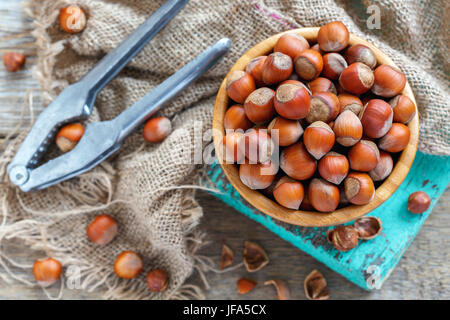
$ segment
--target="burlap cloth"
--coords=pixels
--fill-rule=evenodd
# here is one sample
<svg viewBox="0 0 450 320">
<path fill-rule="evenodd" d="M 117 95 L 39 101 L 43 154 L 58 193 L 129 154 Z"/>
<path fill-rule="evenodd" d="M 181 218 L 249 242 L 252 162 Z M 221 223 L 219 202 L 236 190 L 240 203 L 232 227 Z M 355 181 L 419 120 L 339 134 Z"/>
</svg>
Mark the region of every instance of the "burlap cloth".
<svg viewBox="0 0 450 320">
<path fill-rule="evenodd" d="M 26 131 L 10 143 L 0 159 L 0 178 L 1 214 L 0 239 L 20 239 L 27 246 L 59 259 L 67 270 L 63 284 L 77 283 L 72 273 L 80 273 L 79 288 L 85 290 L 101 288 L 106 298 L 168 299 L 202 298 L 202 292 L 198 286 L 186 281 L 196 268 L 201 271 L 211 262 L 197 255 L 197 250 L 204 240 L 196 228 L 203 212 L 195 201 L 191 185 L 197 185 L 201 167 L 179 159 L 189 159 L 193 153 L 192 140 L 194 129 L 206 131 L 210 126 L 215 94 L 228 69 L 251 46 L 276 33 L 297 27 L 318 26 L 334 20 L 342 20 L 351 31 L 369 40 L 386 52 L 402 69 L 413 88 L 421 113 L 420 150 L 429 153 L 450 155 L 449 136 L 449 21 L 449 1 L 377 1 L 381 16 L 381 29 L 369 31 L 366 25 L 367 8 L 373 1 L 340 1 L 324 0 L 302 1 L 242 1 L 192 0 L 98 97 L 93 121 L 111 119 L 142 97 L 164 79 L 220 38 L 226 36 L 232 38 L 232 49 L 225 59 L 160 112 L 172 118 L 174 131 L 162 144 L 154 145 L 144 143 L 139 132 L 128 139 L 119 155 L 80 177 L 37 193 L 26 194 L 11 186 L 5 172 L 6 165 L 12 158 Z M 42 86 L 43 96 L 47 104 L 67 85 L 80 79 L 104 54 L 112 49 L 160 6 L 163 1 L 122 0 L 76 1 L 88 13 L 88 22 L 83 34 L 68 35 L 61 32 L 57 23 L 59 9 L 72 1 L 34 0 L 26 4 L 26 12 L 34 21 L 34 35 L 37 40 L 39 62 L 34 74 Z M 104 248 L 91 244 L 85 234 L 86 225 L 99 213 L 111 214 L 119 222 L 119 233 L 116 239 Z M 141 276 L 133 280 L 120 280 L 113 274 L 112 267 L 115 258 L 122 250 L 134 250 L 144 258 L 145 268 Z M 18 275 L 17 270 L 21 267 L 31 273 L 30 265 L 16 262 L 2 249 L 0 253 L 0 277 L 9 283 L 13 278 L 33 286 L 33 280 Z M 146 287 L 144 276 L 148 270 L 158 267 L 167 270 L 170 278 L 168 290 L 162 294 L 152 294 Z"/>
</svg>

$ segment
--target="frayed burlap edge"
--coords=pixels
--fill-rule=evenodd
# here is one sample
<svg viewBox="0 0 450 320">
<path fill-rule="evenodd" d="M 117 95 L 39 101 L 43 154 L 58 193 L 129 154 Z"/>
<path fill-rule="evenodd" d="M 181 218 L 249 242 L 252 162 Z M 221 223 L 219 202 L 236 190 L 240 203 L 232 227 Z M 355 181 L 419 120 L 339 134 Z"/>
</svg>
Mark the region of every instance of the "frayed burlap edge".
<svg viewBox="0 0 450 320">
<path fill-rule="evenodd" d="M 26 206 L 20 199 L 20 190 L 12 186 L 7 176 L 6 168 L 14 155 L 4 155 L 0 165 L 0 206 L 1 210 L 0 233 L 0 279 L 9 284 L 18 281 L 29 287 L 39 287 L 31 278 L 32 264 L 19 262 L 9 256 L 3 245 L 5 240 L 21 240 L 30 250 L 43 251 L 49 256 L 56 258 L 64 265 L 76 266 L 80 268 L 79 289 L 89 292 L 100 290 L 104 299 L 147 299 L 156 297 L 148 290 L 146 282 L 138 282 L 131 285 L 116 276 L 110 266 L 97 267 L 88 261 L 75 256 L 69 251 L 52 242 L 52 238 L 47 232 L 47 228 L 52 224 L 69 216 L 98 212 L 125 200 L 112 200 L 115 170 L 108 162 L 101 163 L 101 170 L 93 170 L 81 176 L 85 182 L 89 181 L 91 190 L 97 190 L 92 197 L 70 190 L 71 194 L 83 205 L 75 210 L 54 214 L 48 222 L 42 222 L 32 219 L 22 219 L 9 216 L 8 199 L 15 196 L 23 211 L 31 215 L 44 215 L 44 212 L 36 212 Z M 33 20 L 34 30 L 30 33 L 36 40 L 35 44 L 39 51 L 37 64 L 33 69 L 33 76 L 39 83 L 42 89 L 42 100 L 44 104 L 51 102 L 55 96 L 55 89 L 62 88 L 68 84 L 52 79 L 52 72 L 57 56 L 64 49 L 65 39 L 52 44 L 46 30 L 58 16 L 49 16 L 43 21 L 38 21 L 39 4 L 33 1 L 24 1 L 22 4 L 24 13 Z M 185 197 L 183 204 L 183 221 L 187 251 L 187 255 L 192 259 L 194 268 L 198 273 L 204 287 L 210 289 L 204 273 L 208 271 L 219 272 L 210 258 L 198 254 L 198 250 L 206 245 L 205 235 L 196 228 L 203 213 L 195 198 L 195 189 L 205 189 L 216 191 L 205 186 L 201 186 L 199 181 L 198 185 L 174 186 L 173 189 L 192 189 L 191 193 Z M 0 146 L 0 152 L 4 152 L 12 144 L 19 144 L 23 139 L 30 128 L 23 131 L 23 117 L 28 110 L 34 120 L 33 97 L 31 91 L 27 93 L 27 104 L 24 105 L 21 118 L 16 128 L 4 140 Z M 174 300 L 205 299 L 203 289 L 198 285 L 187 282 L 174 289 L 168 298 Z M 45 295 L 50 299 L 61 299 L 67 283 L 71 281 L 71 271 L 70 267 L 61 278 L 60 287 L 55 295 L 53 286 L 51 290 L 43 288 Z M 30 277 L 23 277 L 24 272 L 29 273 Z M 238 264 L 231 269 L 242 266 Z M 65 189 L 61 184 L 58 188 Z"/>
</svg>

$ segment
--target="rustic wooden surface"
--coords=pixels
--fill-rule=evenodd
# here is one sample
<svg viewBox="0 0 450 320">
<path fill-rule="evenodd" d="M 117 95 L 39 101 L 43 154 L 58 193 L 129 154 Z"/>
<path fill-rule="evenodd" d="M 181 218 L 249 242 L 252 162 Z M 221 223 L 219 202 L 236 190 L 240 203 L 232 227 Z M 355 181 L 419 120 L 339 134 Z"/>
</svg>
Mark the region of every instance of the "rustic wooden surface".
<svg viewBox="0 0 450 320">
<path fill-rule="evenodd" d="M 316 269 L 322 272 L 328 281 L 332 299 L 450 299 L 450 243 L 450 189 L 447 189 L 411 246 L 383 288 L 369 293 L 354 285 L 312 258 L 270 232 L 259 224 L 253 221 L 204 192 L 199 192 L 197 197 L 204 210 L 204 216 L 200 228 L 206 232 L 211 243 L 202 250 L 202 254 L 212 257 L 215 261 L 219 260 L 221 245 L 223 240 L 234 250 L 237 264 L 242 260 L 243 241 L 250 240 L 257 242 L 265 248 L 271 261 L 264 269 L 255 274 L 247 274 L 243 267 L 228 273 L 218 274 L 211 272 L 206 275 L 212 289 L 206 292 L 208 299 L 276 299 L 275 288 L 263 286 L 265 280 L 275 278 L 287 280 L 294 299 L 304 299 L 303 280 L 311 270 Z M 15 127 L 20 116 L 21 107 L 25 102 L 25 88 L 29 88 L 37 95 L 39 86 L 30 78 L 31 69 L 36 60 L 32 37 L 27 35 L 31 27 L 20 13 L 19 0 L 0 0 L 0 55 L 9 50 L 19 50 L 29 55 L 26 71 L 8 75 L 0 65 L 0 137 Z M 20 283 L 8 284 L 0 280 L 0 299 L 43 299 L 47 297 L 40 288 L 27 286 Z M 12 257 L 18 261 L 29 261 L 35 258 L 41 258 L 41 254 L 31 252 L 21 243 L 10 241 L 6 246 Z M 249 277 L 258 281 L 258 286 L 249 294 L 242 296 L 238 295 L 236 289 L 236 280 L 243 276 Z M 88 293 L 75 290 L 66 290 L 63 299 L 100 299 L 100 292 Z M 31 270 L 21 271 L 21 276 L 31 279 Z M 194 273 L 192 281 L 200 283 L 198 275 Z M 58 288 L 50 288 L 50 293 L 55 296 Z M 39 99 L 36 99 L 35 108 L 39 111 Z M 25 115 L 25 124 L 29 119 L 29 115 Z"/>
</svg>

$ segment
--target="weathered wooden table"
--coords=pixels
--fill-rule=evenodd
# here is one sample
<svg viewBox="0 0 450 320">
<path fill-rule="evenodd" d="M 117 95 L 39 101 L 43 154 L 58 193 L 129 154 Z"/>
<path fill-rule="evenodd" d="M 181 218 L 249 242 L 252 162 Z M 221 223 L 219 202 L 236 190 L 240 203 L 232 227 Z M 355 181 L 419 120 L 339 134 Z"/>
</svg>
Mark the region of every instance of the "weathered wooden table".
<svg viewBox="0 0 450 320">
<path fill-rule="evenodd" d="M 207 299 L 276 299 L 275 289 L 271 286 L 262 286 L 265 280 L 273 278 L 285 279 L 288 283 L 294 299 L 304 299 L 303 280 L 311 270 L 317 269 L 323 273 L 327 280 L 331 291 L 331 298 L 340 299 L 450 299 L 450 215 L 450 189 L 447 189 L 420 232 L 389 279 L 381 289 L 368 293 L 329 269 L 314 259 L 265 229 L 265 228 L 229 207 L 207 193 L 199 192 L 197 197 L 204 210 L 204 216 L 200 228 L 206 232 L 211 243 L 201 251 L 218 262 L 223 239 L 234 250 L 237 263 L 242 260 L 241 256 L 244 240 L 251 240 L 261 244 L 266 250 L 270 259 L 269 265 L 256 274 L 247 274 L 243 267 L 228 273 L 218 274 L 210 272 L 206 275 L 211 288 L 207 293 Z M 0 0 L 0 54 L 17 47 L 29 55 L 27 70 L 13 75 L 7 74 L 0 65 L 0 122 L 5 124 L 0 128 L 0 137 L 15 127 L 20 116 L 20 107 L 24 104 L 26 95 L 24 88 L 29 88 L 33 92 L 38 93 L 38 85 L 30 78 L 30 71 L 36 59 L 31 37 L 25 36 L 17 40 L 15 36 L 26 35 L 31 25 L 20 15 L 19 0 Z M 40 288 L 35 287 L 31 288 L 19 283 L 8 285 L 0 281 L 0 299 L 45 299 L 45 295 Z M 7 243 L 8 251 L 18 260 L 37 258 L 41 255 L 29 251 L 20 243 L 13 241 Z M 247 276 L 257 281 L 259 285 L 247 295 L 241 296 L 236 291 L 236 280 L 243 276 Z M 69 299 L 100 299 L 100 292 L 89 293 L 73 290 L 67 290 L 62 298 Z M 201 283 L 198 275 L 194 273 L 192 280 Z M 31 279 L 31 273 L 22 275 Z M 39 99 L 35 105 L 39 111 Z M 25 116 L 25 124 L 29 120 L 29 116 Z"/>
</svg>

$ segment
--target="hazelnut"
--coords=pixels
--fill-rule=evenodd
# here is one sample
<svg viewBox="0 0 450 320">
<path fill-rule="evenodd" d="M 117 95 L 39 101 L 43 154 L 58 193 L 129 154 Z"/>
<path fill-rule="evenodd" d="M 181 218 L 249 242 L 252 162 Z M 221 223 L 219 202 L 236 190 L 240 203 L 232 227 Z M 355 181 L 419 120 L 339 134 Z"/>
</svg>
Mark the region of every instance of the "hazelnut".
<svg viewBox="0 0 450 320">
<path fill-rule="evenodd" d="M 249 95 L 245 101 L 244 105 L 245 113 L 249 120 L 256 124 L 261 124 L 269 121 L 273 118 L 274 112 L 274 100 L 275 92 L 271 89 L 266 87 L 262 87 L 254 91 Z"/>
<path fill-rule="evenodd" d="M 372 70 L 368 66 L 360 62 L 356 62 L 351 64 L 340 74 L 339 79 L 339 83 L 345 91 L 355 94 L 359 95 L 364 93 L 370 90 L 374 83 L 374 74 Z"/>
<path fill-rule="evenodd" d="M 274 47 L 274 52 L 280 52 L 285 54 L 289 56 L 293 59 L 299 55 L 302 52 L 310 47 L 308 41 L 303 37 L 295 33 L 287 33 L 280 37 Z"/>
<path fill-rule="evenodd" d="M 345 193 L 346 197 L 350 203 L 357 205 L 364 205 L 368 203 L 372 200 L 375 195 L 375 188 L 372 179 L 365 173 L 355 172 L 351 172 L 344 181 L 344 185 Z"/>
<path fill-rule="evenodd" d="M 224 118 L 224 128 L 227 130 L 236 130 L 240 129 L 244 131 L 252 127 L 252 123 L 247 117 L 245 113 L 244 107 L 241 105 L 232 105 L 226 112 Z"/>
<path fill-rule="evenodd" d="M 243 136 L 241 141 L 239 141 L 240 137 L 238 139 L 234 139 L 235 143 L 233 145 L 237 146 L 242 154 L 249 160 L 249 163 L 262 163 L 266 162 L 271 159 L 272 154 L 275 150 L 275 146 L 271 138 L 267 133 L 267 129 L 256 129 L 252 128 L 247 131 Z M 236 153 L 237 159 L 240 157 L 239 153 Z"/>
<path fill-rule="evenodd" d="M 168 118 L 164 117 L 154 117 L 156 118 L 149 119 L 144 126 L 143 131 L 143 137 L 147 142 L 154 143 L 159 143 L 165 140 L 165 138 L 169 135 L 172 130 L 171 122 Z"/>
<path fill-rule="evenodd" d="M 274 180 L 278 169 L 274 163 L 270 161 L 269 162 L 254 164 L 242 163 L 239 168 L 239 173 L 240 179 L 244 185 L 248 187 L 253 190 L 264 189 L 268 188 Z"/>
<path fill-rule="evenodd" d="M 242 132 L 237 131 L 229 133 L 223 137 L 222 143 L 223 145 L 223 156 L 220 158 L 226 163 L 241 163 L 245 157 L 243 150 L 239 147 L 240 143 L 244 143 L 242 139 L 244 135 Z"/>
<path fill-rule="evenodd" d="M 358 243 L 359 237 L 358 233 L 353 226 L 340 226 L 335 228 L 331 235 L 332 244 L 334 245 L 335 249 L 339 251 L 346 252 L 356 247 Z"/>
<path fill-rule="evenodd" d="M 370 138 L 380 138 L 388 132 L 392 125 L 393 114 L 392 109 L 389 104 L 384 101 L 380 99 L 372 99 L 365 105 L 359 116 L 363 129 L 365 135 Z"/>
<path fill-rule="evenodd" d="M 264 282 L 264 285 L 274 285 L 277 291 L 278 300 L 290 300 L 290 291 L 288 286 L 286 282 L 282 280 L 269 280 Z"/>
<path fill-rule="evenodd" d="M 353 146 L 350 150 L 348 154 L 351 169 L 358 171 L 362 171 L 367 172 L 375 168 L 380 160 L 380 156 L 379 151 L 375 143 L 371 141 L 367 140 L 361 140 Z"/>
<path fill-rule="evenodd" d="M 366 216 L 367 217 L 362 217 L 357 219 L 354 223 L 354 227 L 357 232 L 358 232 L 359 238 L 365 240 L 369 240 L 374 238 L 380 234 L 382 230 L 382 222 L 379 218 Z"/>
<path fill-rule="evenodd" d="M 250 279 L 244 278 L 240 278 L 237 283 L 238 291 L 239 294 L 245 294 L 249 292 L 255 287 L 257 283 L 254 281 Z"/>
<path fill-rule="evenodd" d="M 329 182 L 339 185 L 343 181 L 347 175 L 349 170 L 349 162 L 345 156 L 335 152 L 329 152 L 320 160 L 318 166 L 318 170 L 322 178 L 323 178 Z"/>
<path fill-rule="evenodd" d="M 302 202 L 301 203 L 300 208 L 301 210 L 312 211 L 314 210 L 314 208 L 311 203 L 308 196 L 308 190 L 309 186 L 305 185 L 304 189 L 305 189 L 304 193 L 304 197 Z"/>
<path fill-rule="evenodd" d="M 227 77 L 226 87 L 226 91 L 229 98 L 240 104 L 243 104 L 248 96 L 256 89 L 255 82 L 251 75 L 243 71 L 237 70 L 229 73 Z"/>
<path fill-rule="evenodd" d="M 314 269 L 304 280 L 304 288 L 306 297 L 310 300 L 325 300 L 329 299 L 329 291 L 327 287 L 327 283 L 325 279 L 321 273 Z"/>
<path fill-rule="evenodd" d="M 308 151 L 314 158 L 318 160 L 331 150 L 334 145 L 335 141 L 335 135 L 332 129 L 325 123 L 321 121 L 316 121 L 306 128 L 304 134 L 303 141 L 305 146 Z"/>
<path fill-rule="evenodd" d="M 413 213 L 420 214 L 424 212 L 429 208 L 431 201 L 430 197 L 424 192 L 422 191 L 418 191 L 411 194 L 408 199 L 408 210 Z"/>
<path fill-rule="evenodd" d="M 3 57 L 3 61 L 6 69 L 10 72 L 16 72 L 22 69 L 25 64 L 26 60 L 26 56 L 24 54 L 15 52 L 7 52 Z"/>
<path fill-rule="evenodd" d="M 319 29 L 318 36 L 317 40 L 321 50 L 328 52 L 336 52 L 340 51 L 344 49 L 348 46 L 350 35 L 348 30 L 346 26 L 342 22 L 338 21 L 333 21 L 323 26 Z"/>
<path fill-rule="evenodd" d="M 357 117 L 363 108 L 363 104 L 361 100 L 356 96 L 350 94 L 344 93 L 342 93 L 338 95 L 338 98 L 340 106 L 340 113 L 341 113 L 346 110 L 349 110 L 353 112 Z"/>
<path fill-rule="evenodd" d="M 315 94 L 321 92 L 330 92 L 334 94 L 338 93 L 337 92 L 335 86 L 332 81 L 326 78 L 320 77 L 319 77 L 314 80 L 310 82 L 308 84 L 312 94 Z"/>
<path fill-rule="evenodd" d="M 267 57 L 264 62 L 262 69 L 262 78 L 264 83 L 270 85 L 278 83 L 288 79 L 291 74 L 293 70 L 293 66 L 292 59 L 287 55 L 280 52 L 274 52 Z"/>
<path fill-rule="evenodd" d="M 323 68 L 322 75 L 326 77 L 327 78 L 334 80 L 338 80 L 338 79 L 340 75 L 348 66 L 346 61 L 343 56 L 338 53 L 328 53 L 323 56 Z"/>
<path fill-rule="evenodd" d="M 374 74 L 374 83 L 372 88 L 372 92 L 377 95 L 388 98 L 394 97 L 402 92 L 406 84 L 406 76 L 400 71 L 388 65 L 381 65 L 375 69 Z"/>
<path fill-rule="evenodd" d="M 302 142 L 298 142 L 286 148 L 281 152 L 280 161 L 280 166 L 283 171 L 289 176 L 294 179 L 299 180 L 306 180 L 312 177 L 316 170 L 317 164 L 315 159 L 310 155 Z"/>
<path fill-rule="evenodd" d="M 380 149 L 393 153 L 399 152 L 405 149 L 409 142 L 410 136 L 410 132 L 409 128 L 405 125 L 401 123 L 393 123 L 391 127 L 387 133 L 379 140 L 378 145 Z"/>
<path fill-rule="evenodd" d="M 310 96 L 308 92 L 304 86 L 295 85 L 295 84 L 286 83 L 279 86 L 277 89 L 274 101 L 274 106 L 276 111 L 282 116 L 287 119 L 296 120 L 304 118 L 307 116 L 310 110 Z"/>
<path fill-rule="evenodd" d="M 219 266 L 219 269 L 222 270 L 231 265 L 233 265 L 232 264 L 234 260 L 234 254 L 230 247 L 225 244 L 223 244 L 221 254 L 221 258 Z"/>
<path fill-rule="evenodd" d="M 71 5 L 60 10 L 59 21 L 61 27 L 65 32 L 73 34 L 81 32 L 85 28 L 86 24 L 86 16 L 84 12 L 81 8 L 76 5 Z"/>
<path fill-rule="evenodd" d="M 69 124 L 61 128 L 56 137 L 56 143 L 59 149 L 64 153 L 72 150 L 77 144 L 81 139 L 84 134 L 84 127 L 79 123 L 75 123 L 73 124 Z"/>
<path fill-rule="evenodd" d="M 345 54 L 345 57 L 349 65 L 350 64 L 357 62 L 359 62 L 363 63 L 372 69 L 377 65 L 377 60 L 375 55 L 373 51 L 368 47 L 359 43 L 348 48 Z"/>
<path fill-rule="evenodd" d="M 402 123 L 406 124 L 414 118 L 416 111 L 415 105 L 409 97 L 405 95 L 398 95 L 390 100 L 389 103 L 393 110 L 393 121 Z"/>
<path fill-rule="evenodd" d="M 280 117 L 275 117 L 270 123 L 268 127 L 268 133 L 271 135 L 272 139 L 275 139 L 273 133 L 272 135 L 272 130 L 278 130 L 278 145 L 283 146 L 288 146 L 298 141 L 304 131 L 298 120 L 290 120 Z"/>
<path fill-rule="evenodd" d="M 369 170 L 369 174 L 373 181 L 381 181 L 385 179 L 391 174 L 393 167 L 393 160 L 390 154 L 386 152 L 382 151 L 380 151 L 380 159 L 376 167 L 370 171 Z"/>
<path fill-rule="evenodd" d="M 43 287 L 47 287 L 53 284 L 60 278 L 62 271 L 62 267 L 61 263 L 57 260 L 52 258 L 48 258 L 41 260 L 35 260 L 33 267 L 33 274 L 38 284 Z"/>
<path fill-rule="evenodd" d="M 137 253 L 130 251 L 124 251 L 118 255 L 115 261 L 114 266 L 114 271 L 117 276 L 124 279 L 130 279 L 134 278 L 142 271 L 143 267 L 143 262 L 141 258 Z"/>
<path fill-rule="evenodd" d="M 320 47 L 318 43 L 314 44 L 316 45 L 311 46 L 311 48 L 309 49 L 316 51 L 322 55 L 326 54 L 325 53 L 324 51 L 320 49 Z"/>
<path fill-rule="evenodd" d="M 328 123 L 332 121 L 336 118 L 339 113 L 340 108 L 339 103 L 337 96 L 330 92 L 321 92 L 313 94 L 311 98 L 310 106 L 310 110 L 307 116 L 306 115 L 306 120 L 310 123 L 317 121 L 322 121 Z"/>
<path fill-rule="evenodd" d="M 355 145 L 362 137 L 363 131 L 362 125 L 358 117 L 351 111 L 347 109 L 340 114 L 336 119 L 333 126 L 333 130 L 336 136 L 336 141 L 343 146 L 348 147 Z"/>
<path fill-rule="evenodd" d="M 340 192 L 338 187 L 331 183 L 327 181 L 322 179 L 314 178 L 311 182 L 308 188 L 308 197 L 312 205 L 317 211 L 322 212 L 332 212 L 336 209 L 339 204 L 340 196 Z"/>
<path fill-rule="evenodd" d="M 263 86 L 264 84 L 262 76 L 263 68 L 264 63 L 267 58 L 267 56 L 258 56 L 250 61 L 247 66 L 246 68 L 246 72 L 252 76 L 257 86 Z"/>
<path fill-rule="evenodd" d="M 96 217 L 90 224 L 87 228 L 87 235 L 90 240 L 95 243 L 103 246 L 111 242 L 117 234 L 118 228 L 116 221 L 110 216 L 105 214 L 101 214 Z"/>
<path fill-rule="evenodd" d="M 167 275 L 165 271 L 161 269 L 156 269 L 149 272 L 146 277 L 147 284 L 150 291 L 155 292 L 162 292 L 166 290 L 168 285 L 168 279 Z"/>
<path fill-rule="evenodd" d="M 279 180 L 275 187 L 273 191 L 273 195 L 276 201 L 281 205 L 287 208 L 291 209 L 298 210 L 303 199 L 304 195 L 304 189 L 302 183 L 286 176 Z"/>
<path fill-rule="evenodd" d="M 244 252 L 243 254 L 244 264 L 248 272 L 255 272 L 260 270 L 270 262 L 264 250 L 257 244 L 249 241 L 245 241 L 244 246 Z"/>
<path fill-rule="evenodd" d="M 314 50 L 308 49 L 298 55 L 295 59 L 295 71 L 302 79 L 310 81 L 318 77 L 323 69 L 323 60 L 321 54 Z"/>
</svg>

